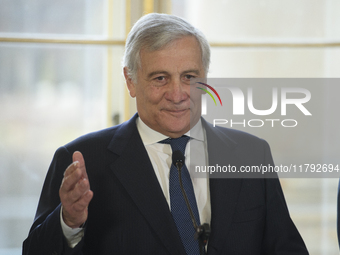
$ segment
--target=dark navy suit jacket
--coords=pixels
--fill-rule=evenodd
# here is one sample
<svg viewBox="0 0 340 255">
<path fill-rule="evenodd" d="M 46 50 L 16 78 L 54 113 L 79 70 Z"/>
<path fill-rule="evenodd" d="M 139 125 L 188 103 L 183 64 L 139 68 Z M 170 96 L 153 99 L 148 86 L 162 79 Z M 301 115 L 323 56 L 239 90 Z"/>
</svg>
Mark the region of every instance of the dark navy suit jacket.
<svg viewBox="0 0 340 255">
<path fill-rule="evenodd" d="M 179 255 L 185 253 L 168 205 L 155 174 L 150 160 L 138 132 L 136 125 L 137 113 L 132 119 L 120 125 L 81 137 L 57 150 L 46 177 L 34 222 L 28 236 L 23 245 L 23 254 L 45 255 L 52 254 L 156 254 L 166 254 Z M 308 254 L 304 243 L 290 217 L 278 178 L 266 178 L 248 179 L 213 178 L 209 181 L 211 201 L 211 235 L 208 245 L 208 254 L 247 254 L 251 255 L 262 254 Z M 58 193 L 65 170 L 72 161 L 72 153 L 77 150 L 83 154 L 90 183 L 94 196 L 89 206 L 88 219 L 85 226 L 85 236 L 74 249 L 68 247 L 60 225 L 60 201 Z M 263 140 L 239 131 L 212 126 L 202 119 L 207 136 L 209 160 L 209 165 L 232 165 L 238 167 L 242 165 L 274 165 L 268 144 Z M 224 149 L 210 153 L 217 146 Z"/>
</svg>

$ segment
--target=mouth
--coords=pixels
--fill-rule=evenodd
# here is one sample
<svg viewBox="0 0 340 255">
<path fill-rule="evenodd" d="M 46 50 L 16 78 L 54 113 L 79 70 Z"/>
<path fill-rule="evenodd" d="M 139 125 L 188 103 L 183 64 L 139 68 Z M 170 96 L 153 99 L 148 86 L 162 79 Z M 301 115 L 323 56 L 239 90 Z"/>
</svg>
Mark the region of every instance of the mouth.
<svg viewBox="0 0 340 255">
<path fill-rule="evenodd" d="M 180 117 L 186 114 L 187 114 L 188 111 L 190 111 L 190 108 L 185 108 L 187 109 L 164 109 L 165 112 L 175 117 Z"/>
</svg>

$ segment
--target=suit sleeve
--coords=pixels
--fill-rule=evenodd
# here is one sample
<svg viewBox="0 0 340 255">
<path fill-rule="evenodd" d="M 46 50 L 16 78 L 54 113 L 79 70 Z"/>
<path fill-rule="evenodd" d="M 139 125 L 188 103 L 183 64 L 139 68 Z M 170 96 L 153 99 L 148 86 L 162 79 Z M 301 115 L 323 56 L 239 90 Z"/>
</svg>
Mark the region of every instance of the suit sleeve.
<svg viewBox="0 0 340 255">
<path fill-rule="evenodd" d="M 83 240 L 74 248 L 69 248 L 66 240 L 63 234 L 60 221 L 60 215 L 61 205 L 59 195 L 59 190 L 63 177 L 64 172 L 68 166 L 72 163 L 72 156 L 65 147 L 61 147 L 56 152 L 53 159 L 47 174 L 43 187 L 38 206 L 34 221 L 27 238 L 23 244 L 23 255 L 46 255 L 51 254 L 76 255 L 81 254 L 81 248 L 83 244 Z"/>
<path fill-rule="evenodd" d="M 265 188 L 266 210 L 266 223 L 264 233 L 264 237 L 263 254 L 298 255 L 309 254 L 303 240 L 293 222 L 289 214 L 289 213 L 281 186 L 278 178 L 272 178 L 273 176 L 265 179 Z M 265 147 L 265 163 L 275 166 L 274 165 L 268 144 L 266 142 Z"/>
</svg>

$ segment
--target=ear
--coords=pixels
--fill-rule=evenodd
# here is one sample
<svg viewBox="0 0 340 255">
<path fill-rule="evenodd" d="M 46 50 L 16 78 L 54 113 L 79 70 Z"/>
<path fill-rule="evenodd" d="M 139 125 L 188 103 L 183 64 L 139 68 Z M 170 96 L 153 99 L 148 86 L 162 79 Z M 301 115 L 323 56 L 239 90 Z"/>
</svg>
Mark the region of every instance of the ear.
<svg viewBox="0 0 340 255">
<path fill-rule="evenodd" d="M 129 91 L 130 96 L 134 98 L 135 96 L 136 98 L 136 89 L 135 85 L 136 86 L 129 74 L 128 69 L 128 67 L 124 67 L 123 71 L 126 82 L 127 87 Z"/>
</svg>

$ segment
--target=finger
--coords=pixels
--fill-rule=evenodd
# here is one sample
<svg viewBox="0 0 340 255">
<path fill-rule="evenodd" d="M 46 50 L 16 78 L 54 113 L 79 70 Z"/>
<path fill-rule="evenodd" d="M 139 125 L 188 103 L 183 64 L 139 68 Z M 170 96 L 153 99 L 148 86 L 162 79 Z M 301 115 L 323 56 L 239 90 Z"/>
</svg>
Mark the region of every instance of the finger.
<svg viewBox="0 0 340 255">
<path fill-rule="evenodd" d="M 60 189 L 63 192 L 68 192 L 73 189 L 80 180 L 82 180 L 82 170 L 81 172 L 80 168 L 75 168 L 74 170 L 70 168 L 66 170 L 65 175 L 62 181 L 62 183 Z"/>
<path fill-rule="evenodd" d="M 73 162 L 79 162 L 78 168 L 79 167 L 83 173 L 83 176 L 86 178 L 88 178 L 86 171 L 85 162 L 84 158 L 81 152 L 77 151 L 76 150 L 73 154 Z"/>
<path fill-rule="evenodd" d="M 82 198 L 75 203 L 72 204 L 68 206 L 63 205 L 63 217 L 64 221 L 69 227 L 76 228 L 80 226 L 82 224 L 87 220 L 88 211 L 88 207 L 91 200 L 93 196 L 93 191 L 89 191 L 84 194 Z"/>
<path fill-rule="evenodd" d="M 64 173 L 64 177 L 66 177 L 70 175 L 78 168 L 79 168 L 79 163 L 80 162 L 76 161 L 74 162 L 68 166 Z"/>
<path fill-rule="evenodd" d="M 93 196 L 93 192 L 90 190 L 88 190 L 76 203 L 75 202 L 73 207 L 75 211 L 80 212 L 81 212 L 87 209 L 91 200 L 92 200 Z"/>
<path fill-rule="evenodd" d="M 84 194 L 90 190 L 90 189 L 89 181 L 88 180 L 84 178 L 78 182 L 77 183 L 74 188 L 74 189 L 69 192 L 68 198 L 69 202 L 74 203 L 78 201 Z"/>
</svg>

